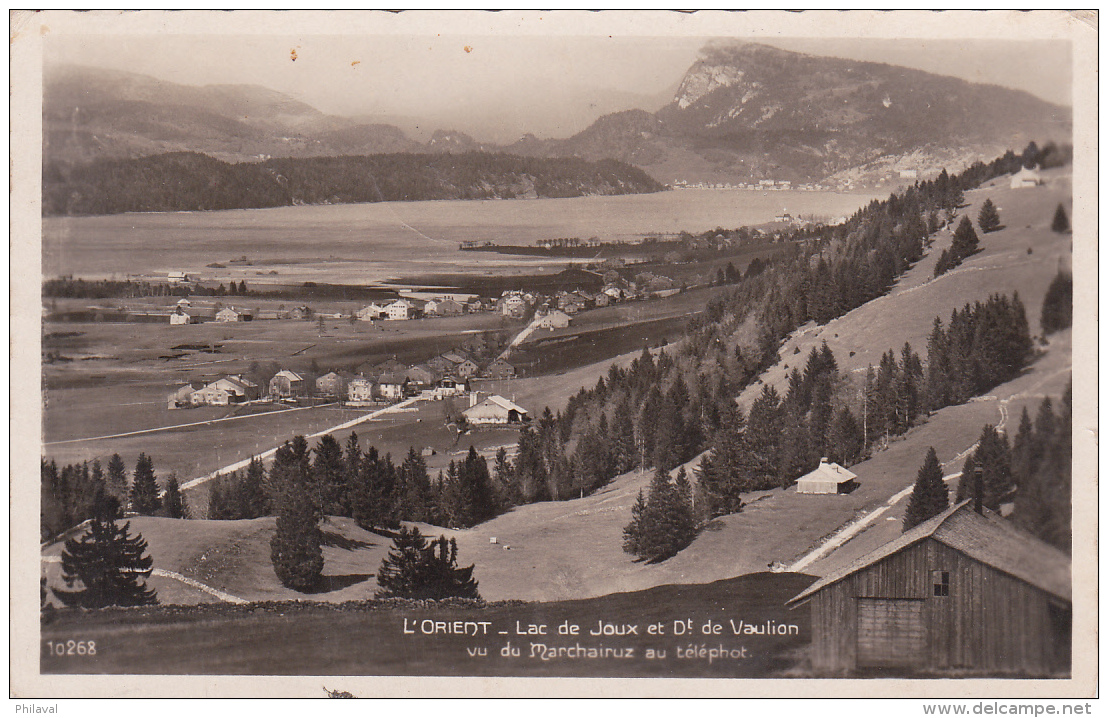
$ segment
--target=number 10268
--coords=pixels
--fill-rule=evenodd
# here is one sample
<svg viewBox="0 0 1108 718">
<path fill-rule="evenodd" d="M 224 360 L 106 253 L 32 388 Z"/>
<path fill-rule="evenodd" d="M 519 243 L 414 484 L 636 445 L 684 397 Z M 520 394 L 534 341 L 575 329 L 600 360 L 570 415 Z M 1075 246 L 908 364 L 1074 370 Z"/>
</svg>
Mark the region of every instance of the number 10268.
<svg viewBox="0 0 1108 718">
<path fill-rule="evenodd" d="M 96 641 L 72 640 L 64 641 L 46 641 L 45 643 L 47 650 L 50 655 L 63 656 L 93 656 L 97 654 Z"/>
</svg>

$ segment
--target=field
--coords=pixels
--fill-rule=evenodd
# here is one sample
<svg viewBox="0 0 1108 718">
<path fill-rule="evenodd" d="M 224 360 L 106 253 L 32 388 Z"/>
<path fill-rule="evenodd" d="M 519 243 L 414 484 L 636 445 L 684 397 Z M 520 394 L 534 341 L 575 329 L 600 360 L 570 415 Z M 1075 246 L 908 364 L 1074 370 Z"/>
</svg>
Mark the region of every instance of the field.
<svg viewBox="0 0 1108 718">
<path fill-rule="evenodd" d="M 494 604 L 485 608 L 354 605 L 338 608 L 316 605 L 217 607 L 175 612 L 136 610 L 61 615 L 42 626 L 42 673 L 389 676 L 393 675 L 456 676 L 547 676 L 744 678 L 781 676 L 797 668 L 797 650 L 810 640 L 810 623 L 805 611 L 787 611 L 782 604 L 812 582 L 808 575 L 762 573 L 698 587 L 668 586 L 594 599 L 521 605 Z M 75 632 L 96 643 L 96 657 L 50 655 L 47 641 L 64 641 Z M 424 621 L 441 622 L 468 621 L 477 635 L 423 634 Z M 600 620 L 617 627 L 637 626 L 636 635 L 588 635 L 600 630 Z M 754 624 L 764 632 L 766 625 L 785 628 L 787 635 L 747 635 L 745 625 Z M 557 648 L 586 648 L 586 654 L 553 653 Z M 578 625 L 578 635 L 558 634 L 560 626 Z M 701 629 L 710 622 L 721 627 L 718 634 L 704 634 Z M 589 648 L 610 650 L 601 657 L 587 657 Z M 692 627 L 687 635 L 674 635 L 675 626 Z M 506 645 L 519 651 L 517 655 L 502 655 Z M 648 633 L 649 625 L 660 626 L 661 635 Z M 533 627 L 547 635 L 524 634 Z"/>
<path fill-rule="evenodd" d="M 564 199 L 402 202 L 227 211 L 136 214 L 96 217 L 43 219 L 43 276 L 100 277 L 161 274 L 174 269 L 221 281 L 311 281 L 364 284 L 399 276 L 469 272 L 516 274 L 565 266 L 566 259 L 540 259 L 458 251 L 460 241 L 490 241 L 530 244 L 539 239 L 569 237 L 632 240 L 647 234 L 687 231 L 696 233 L 719 227 L 731 228 L 768 222 L 786 206 L 794 215 L 847 216 L 873 199 L 875 195 L 788 191 L 762 192 L 721 190 Z M 245 257 L 254 264 L 213 270 L 206 265 Z"/>
</svg>

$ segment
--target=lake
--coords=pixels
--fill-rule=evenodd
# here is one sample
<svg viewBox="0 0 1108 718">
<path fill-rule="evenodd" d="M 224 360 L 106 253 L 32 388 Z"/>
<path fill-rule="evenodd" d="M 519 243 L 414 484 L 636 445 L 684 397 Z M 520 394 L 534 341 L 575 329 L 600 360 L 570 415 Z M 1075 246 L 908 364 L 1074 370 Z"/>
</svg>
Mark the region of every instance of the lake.
<svg viewBox="0 0 1108 718">
<path fill-rule="evenodd" d="M 89 278 L 161 275 L 173 269 L 212 279 L 244 279 L 249 283 L 314 280 L 342 283 L 366 283 L 403 275 L 462 271 L 525 272 L 564 267 L 566 259 L 533 258 L 458 251 L 460 241 L 486 241 L 529 245 L 540 239 L 568 237 L 632 240 L 647 234 L 686 231 L 697 233 L 718 227 L 731 228 L 768 222 L 785 209 L 794 216 L 838 217 L 851 214 L 877 195 L 798 191 L 678 190 L 652 194 L 527 200 L 435 201 L 309 206 L 205 212 L 148 213 L 90 217 L 54 217 L 42 219 L 44 277 L 71 275 Z M 246 256 L 253 266 L 229 265 L 225 270 L 206 267 Z"/>
</svg>

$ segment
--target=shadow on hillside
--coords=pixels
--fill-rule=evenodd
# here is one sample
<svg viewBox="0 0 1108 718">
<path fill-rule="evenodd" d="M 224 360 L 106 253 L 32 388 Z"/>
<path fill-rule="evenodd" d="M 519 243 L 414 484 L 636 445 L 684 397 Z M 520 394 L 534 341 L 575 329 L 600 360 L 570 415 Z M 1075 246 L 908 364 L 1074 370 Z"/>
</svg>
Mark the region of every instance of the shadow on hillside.
<svg viewBox="0 0 1108 718">
<path fill-rule="evenodd" d="M 362 540 L 350 538 L 336 532 L 324 530 L 322 533 L 322 546 L 334 547 L 346 550 L 352 550 L 368 548 L 376 545 Z"/>
<path fill-rule="evenodd" d="M 375 574 L 348 574 L 346 575 L 324 576 L 320 577 L 318 586 L 309 593 L 316 594 L 327 593 L 341 590 L 366 581 L 375 576 Z"/>
</svg>

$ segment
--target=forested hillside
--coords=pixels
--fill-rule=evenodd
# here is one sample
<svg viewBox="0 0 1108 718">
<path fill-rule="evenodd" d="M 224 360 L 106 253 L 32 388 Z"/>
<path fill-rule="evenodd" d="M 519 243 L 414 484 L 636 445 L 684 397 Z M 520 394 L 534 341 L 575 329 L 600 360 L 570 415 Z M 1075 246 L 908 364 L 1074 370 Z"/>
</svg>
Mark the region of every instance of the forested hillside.
<svg viewBox="0 0 1108 718">
<path fill-rule="evenodd" d="M 258 163 L 227 163 L 198 153 L 180 152 L 128 160 L 101 160 L 80 164 L 49 162 L 43 168 L 43 215 L 93 215 L 141 212 L 216 210 L 272 207 L 298 205 L 453 199 L 498 199 L 646 193 L 665 189 L 638 168 L 613 160 L 587 161 L 575 158 L 544 159 L 485 153 L 447 154 L 389 154 L 365 156 L 273 159 Z"/>
</svg>

